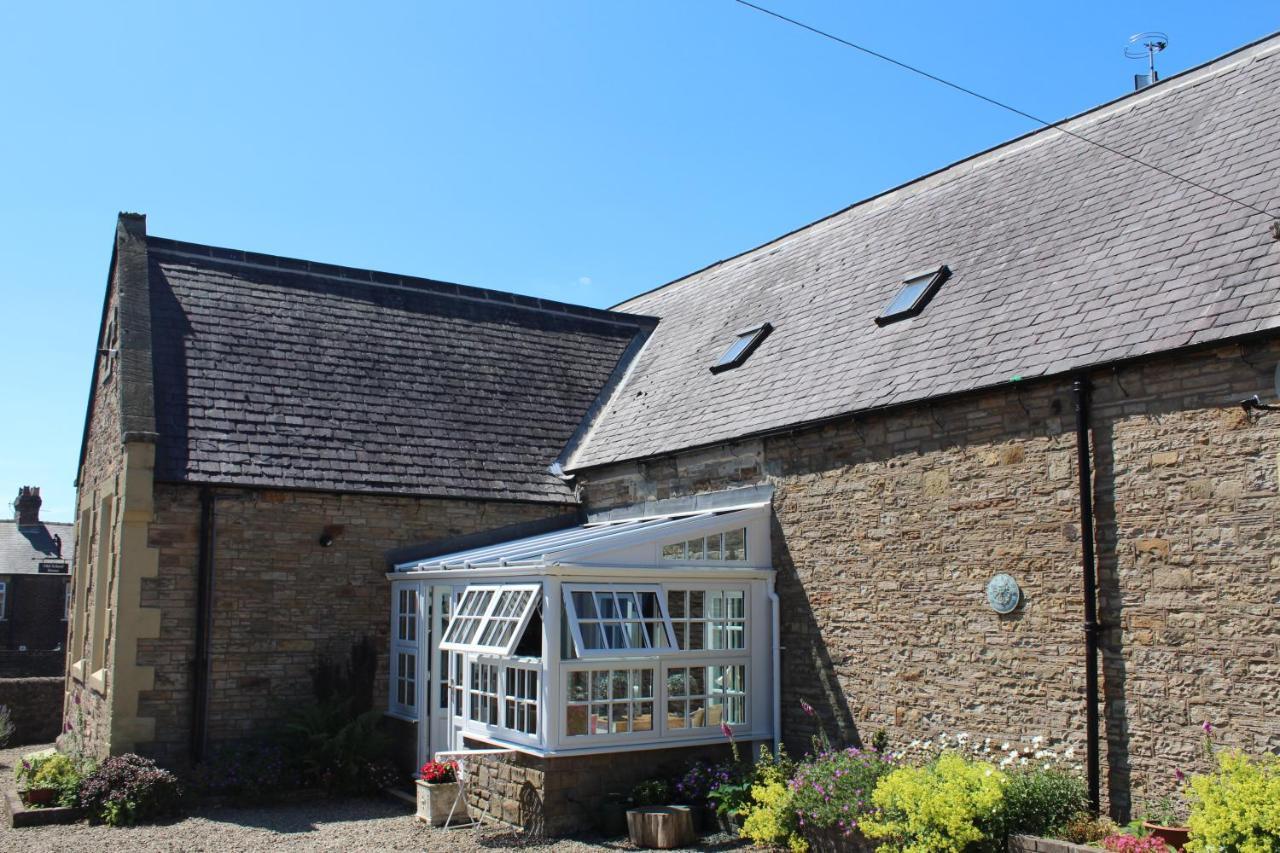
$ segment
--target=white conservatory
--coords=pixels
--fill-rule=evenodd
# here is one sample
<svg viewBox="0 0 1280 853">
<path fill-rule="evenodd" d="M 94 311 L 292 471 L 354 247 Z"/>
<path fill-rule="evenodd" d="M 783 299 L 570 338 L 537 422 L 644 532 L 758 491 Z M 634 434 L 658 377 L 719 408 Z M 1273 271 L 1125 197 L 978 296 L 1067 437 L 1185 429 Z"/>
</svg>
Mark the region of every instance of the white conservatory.
<svg viewBox="0 0 1280 853">
<path fill-rule="evenodd" d="M 778 613 L 771 559 L 769 502 L 734 507 L 598 522 L 491 546 L 402 563 L 389 573 L 392 589 L 389 714 L 417 725 L 418 763 L 441 751 L 462 749 L 464 739 L 544 757 L 725 743 L 725 724 L 740 741 L 776 741 L 778 717 Z"/>
</svg>

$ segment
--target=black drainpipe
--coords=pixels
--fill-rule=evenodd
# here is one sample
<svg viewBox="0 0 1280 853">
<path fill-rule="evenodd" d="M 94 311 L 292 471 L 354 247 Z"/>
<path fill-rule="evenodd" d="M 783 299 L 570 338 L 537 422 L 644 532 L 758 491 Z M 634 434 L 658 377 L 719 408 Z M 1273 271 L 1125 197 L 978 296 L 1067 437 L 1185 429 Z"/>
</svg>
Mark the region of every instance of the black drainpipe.
<svg viewBox="0 0 1280 853">
<path fill-rule="evenodd" d="M 195 655 L 192 674 L 193 700 L 190 748 L 191 763 L 195 764 L 202 760 L 206 742 L 210 663 L 210 636 L 212 603 L 215 506 L 216 498 L 208 487 L 202 487 L 199 494 L 200 512 L 198 548 L 198 566 L 195 631 Z"/>
<path fill-rule="evenodd" d="M 1086 661 L 1086 748 L 1087 776 L 1090 800 L 1095 814 L 1100 810 L 1100 784 L 1098 688 L 1098 640 L 1099 626 L 1097 620 L 1096 579 L 1093 494 L 1091 472 L 1092 456 L 1090 442 L 1089 403 L 1089 384 L 1086 378 L 1078 377 L 1072 382 L 1076 417 L 1076 438 L 1081 528 L 1081 549 Z"/>
</svg>

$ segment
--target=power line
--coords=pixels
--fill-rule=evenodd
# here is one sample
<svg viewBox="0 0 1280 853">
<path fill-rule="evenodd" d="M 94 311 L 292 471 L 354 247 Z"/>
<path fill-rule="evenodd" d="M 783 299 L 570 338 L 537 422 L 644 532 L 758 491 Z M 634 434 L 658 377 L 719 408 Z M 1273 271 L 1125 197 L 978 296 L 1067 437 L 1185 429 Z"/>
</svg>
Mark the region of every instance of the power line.
<svg viewBox="0 0 1280 853">
<path fill-rule="evenodd" d="M 1268 217 L 1275 217 L 1269 211 L 1177 174 L 1068 129 L 1059 123 L 1045 120 L 1011 105 L 931 73 L 920 68 L 840 37 L 831 33 L 746 0 L 734 0 L 736 3 L 858 51 L 1027 119 L 1049 128 L 1055 129 L 1067 135 L 1168 177 Z M 1280 240 L 1280 225 L 1275 232 Z"/>
</svg>

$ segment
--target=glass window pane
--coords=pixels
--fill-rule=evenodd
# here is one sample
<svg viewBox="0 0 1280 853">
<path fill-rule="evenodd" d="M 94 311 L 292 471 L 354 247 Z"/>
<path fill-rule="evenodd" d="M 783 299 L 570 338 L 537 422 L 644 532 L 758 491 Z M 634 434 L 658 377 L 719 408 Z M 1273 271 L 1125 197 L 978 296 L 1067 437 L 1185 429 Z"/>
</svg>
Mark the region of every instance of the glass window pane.
<svg viewBox="0 0 1280 853">
<path fill-rule="evenodd" d="M 606 593 L 596 593 L 596 602 L 599 609 L 600 618 L 605 619 L 617 618 L 617 605 L 612 593 L 604 592 Z"/>
<path fill-rule="evenodd" d="M 706 667 L 690 667 L 688 670 L 688 686 L 687 695 L 705 695 L 707 691 L 706 688 Z"/>
<path fill-rule="evenodd" d="M 730 591 L 725 593 L 727 604 L 727 615 L 733 619 L 741 619 L 745 618 L 745 594 L 741 591 Z"/>
<path fill-rule="evenodd" d="M 688 614 L 689 618 L 704 618 L 706 614 L 705 609 L 705 593 L 702 591 L 689 591 L 689 609 Z"/>
<path fill-rule="evenodd" d="M 609 719 L 609 705 L 605 704 L 601 705 L 591 705 L 591 711 L 592 715 L 591 730 L 593 734 L 608 734 L 610 722 Z"/>
<path fill-rule="evenodd" d="M 588 707 L 584 705 L 568 706 L 566 712 L 566 733 L 571 736 L 578 735 L 586 735 L 587 731 Z"/>
<path fill-rule="evenodd" d="M 643 649 L 649 647 L 651 644 L 645 630 L 644 623 L 638 622 L 629 622 L 624 624 L 624 632 L 626 636 L 627 647 L 634 649 Z"/>
<path fill-rule="evenodd" d="M 580 592 L 576 591 L 572 593 L 573 608 L 576 614 L 579 619 L 592 619 L 597 618 L 597 612 L 594 603 L 594 598 L 590 592 Z"/>
<path fill-rule="evenodd" d="M 745 529 L 739 529 L 735 530 L 724 532 L 724 560 L 741 561 L 746 559 L 745 540 Z"/>
<path fill-rule="evenodd" d="M 689 727 L 702 727 L 708 725 L 706 718 L 705 700 L 700 698 L 695 699 L 690 699 L 688 704 Z"/>
<path fill-rule="evenodd" d="M 722 534 L 717 533 L 706 537 L 706 559 L 711 560 L 722 560 Z"/>
<path fill-rule="evenodd" d="M 687 541 L 687 549 L 688 559 L 693 560 L 703 560 L 705 556 L 705 541 L 701 538 Z"/>
<path fill-rule="evenodd" d="M 708 623 L 702 622 L 696 622 L 689 625 L 688 638 L 689 643 L 688 648 L 691 650 L 701 650 L 706 648 L 706 635 L 708 631 Z"/>
<path fill-rule="evenodd" d="M 685 542 L 667 544 L 662 547 L 662 558 L 666 560 L 680 560 L 684 558 Z"/>
<path fill-rule="evenodd" d="M 635 704 L 635 716 L 633 720 L 633 731 L 651 731 L 653 727 L 653 704 L 650 702 L 643 702 Z"/>
<path fill-rule="evenodd" d="M 710 616 L 714 619 L 723 619 L 725 615 L 725 601 L 723 592 L 714 592 L 710 594 Z"/>
<path fill-rule="evenodd" d="M 580 626 L 584 649 L 591 650 L 607 649 L 601 627 L 598 623 L 587 623 Z"/>
<path fill-rule="evenodd" d="M 591 674 L 591 698 L 597 700 L 607 700 L 609 697 L 609 683 L 610 675 L 609 671 L 593 671 Z"/>
<path fill-rule="evenodd" d="M 687 685 L 687 671 L 682 668 L 673 668 L 668 671 L 667 678 L 667 692 L 669 696 L 682 696 L 686 695 Z"/>
<path fill-rule="evenodd" d="M 640 592 L 636 594 L 639 601 L 641 616 L 646 619 L 654 619 L 659 618 L 658 598 L 656 593 L 650 592 Z"/>
<path fill-rule="evenodd" d="M 686 617 L 686 592 L 681 590 L 670 590 L 667 596 L 668 614 L 673 619 L 680 619 Z"/>
<path fill-rule="evenodd" d="M 687 644 L 686 633 L 687 627 L 686 623 L 678 622 L 672 625 L 675 635 L 676 647 L 682 650 L 687 648 Z"/>
<path fill-rule="evenodd" d="M 624 733 L 631 731 L 631 723 L 629 709 L 629 703 L 623 702 L 612 705 L 612 731 L 616 733 Z"/>
<path fill-rule="evenodd" d="M 588 672 L 577 671 L 569 673 L 568 692 L 567 697 L 568 701 L 585 701 L 588 697 Z"/>
<path fill-rule="evenodd" d="M 667 725 L 669 729 L 682 729 L 686 727 L 685 712 L 685 702 L 681 701 L 669 701 L 667 713 Z"/>
<path fill-rule="evenodd" d="M 616 670 L 612 672 L 611 682 L 612 684 L 612 699 L 626 699 L 628 696 L 628 670 Z"/>
<path fill-rule="evenodd" d="M 618 617 L 624 619 L 634 619 L 639 618 L 640 609 L 634 593 L 630 592 L 619 592 L 616 596 L 618 607 Z"/>
<path fill-rule="evenodd" d="M 602 627 L 608 648 L 613 649 L 624 649 L 628 647 L 625 636 L 626 632 L 623 625 L 616 623 L 606 623 Z"/>
</svg>

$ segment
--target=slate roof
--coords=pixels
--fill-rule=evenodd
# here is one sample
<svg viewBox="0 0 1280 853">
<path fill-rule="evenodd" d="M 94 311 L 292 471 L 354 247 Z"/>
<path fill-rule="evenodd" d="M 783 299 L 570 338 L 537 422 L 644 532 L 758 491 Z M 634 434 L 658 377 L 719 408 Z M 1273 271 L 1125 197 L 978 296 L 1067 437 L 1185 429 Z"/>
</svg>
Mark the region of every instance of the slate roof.
<svg viewBox="0 0 1280 853">
<path fill-rule="evenodd" d="M 463 286 L 146 237 L 158 480 L 274 487 L 573 503 L 572 491 L 546 470 L 605 385 L 625 351 L 653 325 L 648 319 Z"/>
<path fill-rule="evenodd" d="M 1280 327 L 1280 242 L 1270 236 L 1271 219 L 1153 172 L 1048 128 L 1018 139 L 834 214 L 779 239 L 623 303 L 618 309 L 661 317 L 661 322 L 583 440 L 566 450 L 566 471 L 656 455 L 858 412 L 1006 384 L 1015 376 L 1030 379 Z M 1280 38 L 1275 36 L 1070 120 L 1069 129 L 1264 208 L 1280 210 Z M 908 276 L 942 265 L 953 273 L 920 316 L 878 328 L 874 322 Z M 766 320 L 774 331 L 743 365 L 716 375 L 708 372 L 738 332 Z"/>
<path fill-rule="evenodd" d="M 65 563 L 69 570 L 74 561 L 74 525 L 70 523 L 43 523 L 19 526 L 14 519 L 0 520 L 0 575 L 25 574 L 38 574 L 40 562 Z"/>
</svg>

